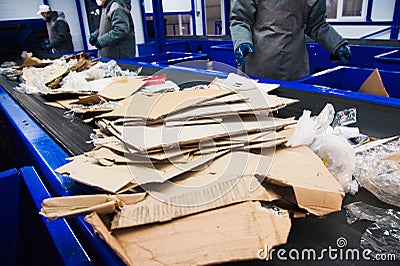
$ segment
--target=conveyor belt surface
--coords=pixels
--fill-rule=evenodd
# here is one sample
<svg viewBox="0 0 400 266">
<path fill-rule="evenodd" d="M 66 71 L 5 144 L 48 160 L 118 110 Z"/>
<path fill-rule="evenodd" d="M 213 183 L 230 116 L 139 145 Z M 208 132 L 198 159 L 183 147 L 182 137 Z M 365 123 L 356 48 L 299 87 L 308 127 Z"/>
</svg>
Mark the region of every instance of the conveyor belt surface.
<svg viewBox="0 0 400 266">
<path fill-rule="evenodd" d="M 352 107 L 356 107 L 358 111 L 358 125 L 362 132 L 378 137 L 385 137 L 400 133 L 398 120 L 400 109 L 389 106 L 379 105 L 359 101 L 351 100 L 345 98 L 296 89 L 292 91 L 290 83 L 283 83 L 283 87 L 279 88 L 275 93 L 281 96 L 301 99 L 301 103 L 285 108 L 279 112 L 279 116 L 295 116 L 299 117 L 304 109 L 309 109 L 316 113 L 320 111 L 327 102 L 331 102 L 337 110 Z M 278 248 L 287 250 L 294 249 L 300 250 L 309 249 L 321 250 L 330 247 L 336 248 L 336 241 L 341 237 L 345 237 L 348 248 L 358 248 L 361 235 L 371 223 L 360 221 L 352 225 L 347 224 L 344 210 L 324 217 L 318 217 L 310 216 L 304 219 L 294 219 L 288 243 Z M 92 128 L 77 119 L 72 122 L 63 117 L 63 111 L 44 104 L 44 99 L 40 96 L 20 94 L 12 89 L 16 84 L 0 76 L 0 85 L 5 88 L 24 109 L 71 155 L 79 154 L 92 148 L 90 144 L 86 143 Z M 363 201 L 378 207 L 393 208 L 379 200 L 366 190 L 362 189 L 354 196 L 346 195 L 343 204 L 356 201 Z M 367 263 L 364 261 L 346 261 L 340 260 L 332 261 L 326 256 L 323 261 L 329 263 L 349 265 Z M 91 247 L 92 242 L 87 241 L 88 249 L 95 249 L 90 252 L 101 259 L 107 256 L 105 260 L 109 263 L 110 257 L 100 253 L 96 254 L 96 248 Z M 148 75 L 155 73 L 159 69 L 145 66 L 141 74 Z M 213 76 L 204 76 L 193 71 L 189 77 L 197 76 L 199 80 L 212 80 Z M 267 263 L 271 265 L 287 264 L 289 262 L 275 259 Z M 311 261 L 289 261 L 296 264 L 310 265 Z M 78 234 L 87 229 L 76 223 Z M 135 65 L 122 65 L 123 68 L 137 69 Z M 267 262 L 259 260 L 251 262 L 257 264 L 263 264 Z M 172 73 L 176 76 L 186 76 L 181 73 Z M 241 262 L 236 264 L 248 265 L 248 262 Z M 85 238 L 82 234 L 80 237 Z"/>
</svg>

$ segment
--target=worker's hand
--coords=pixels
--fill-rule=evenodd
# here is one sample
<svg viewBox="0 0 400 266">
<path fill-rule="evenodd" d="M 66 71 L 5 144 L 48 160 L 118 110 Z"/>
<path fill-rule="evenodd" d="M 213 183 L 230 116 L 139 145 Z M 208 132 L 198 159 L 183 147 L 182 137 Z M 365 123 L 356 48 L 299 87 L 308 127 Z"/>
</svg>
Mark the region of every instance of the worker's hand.
<svg viewBox="0 0 400 266">
<path fill-rule="evenodd" d="M 42 49 L 47 50 L 45 51 L 50 51 L 52 49 L 52 45 L 49 43 L 44 43 L 42 44 L 41 45 Z"/>
<path fill-rule="evenodd" d="M 234 53 L 236 62 L 237 62 L 238 66 L 239 66 L 243 65 L 245 61 L 245 57 L 250 53 L 252 53 L 254 52 L 254 48 L 252 44 L 248 43 L 242 43 L 244 44 L 240 44 L 236 49 Z"/>
<path fill-rule="evenodd" d="M 342 64 L 347 65 L 348 65 L 352 55 L 349 47 L 345 44 L 338 48 L 336 52 L 336 56 L 338 56 Z"/>
<path fill-rule="evenodd" d="M 92 35 L 90 35 L 89 39 L 89 43 L 94 46 L 95 46 L 96 42 L 97 42 L 97 38 Z"/>
</svg>

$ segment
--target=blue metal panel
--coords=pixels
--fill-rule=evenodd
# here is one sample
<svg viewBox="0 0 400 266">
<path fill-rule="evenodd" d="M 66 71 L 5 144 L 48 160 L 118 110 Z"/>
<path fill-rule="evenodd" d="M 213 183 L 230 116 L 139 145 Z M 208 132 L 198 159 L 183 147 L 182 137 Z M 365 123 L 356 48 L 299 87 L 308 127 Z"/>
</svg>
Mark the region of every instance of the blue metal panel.
<svg viewBox="0 0 400 266">
<path fill-rule="evenodd" d="M 154 16 L 153 15 L 154 23 L 155 38 L 157 53 L 162 53 L 167 51 L 166 42 L 166 38 L 165 25 L 163 9 L 162 2 L 161 0 L 152 0 Z"/>
<path fill-rule="evenodd" d="M 314 85 L 319 88 L 323 88 L 323 91 L 329 91 L 329 93 L 334 93 L 349 98 L 355 98 L 359 100 L 365 100 L 370 102 L 400 106 L 400 91 L 397 86 L 400 82 L 400 72 L 380 70 L 380 74 L 383 83 L 388 93 L 393 98 L 388 98 L 384 97 L 360 93 L 357 92 L 363 83 L 373 71 L 373 69 L 360 68 L 339 66 L 335 68 L 326 70 L 304 78 L 295 81 L 300 83 Z"/>
<path fill-rule="evenodd" d="M 16 265 L 17 260 L 18 230 L 18 223 L 19 197 L 20 179 L 18 173 L 16 169 L 12 169 L 0 173 L 0 200 L 2 203 L 0 209 L 1 213 L 5 215 L 0 224 L 0 245 L 2 248 L 1 264 L 5 265 Z"/>
<path fill-rule="evenodd" d="M 225 35 L 230 35 L 230 16 L 231 4 L 231 0 L 224 0 L 224 5 L 225 23 Z"/>
<path fill-rule="evenodd" d="M 207 34 L 207 26 L 206 19 L 205 0 L 201 0 L 201 8 L 202 18 L 203 34 L 205 37 Z"/>
<path fill-rule="evenodd" d="M 400 21 L 400 0 L 396 0 L 393 17 L 392 24 L 392 29 L 390 37 L 390 39 L 395 40 L 397 40 L 399 35 Z"/>
<path fill-rule="evenodd" d="M 191 15 L 193 28 L 192 30 L 192 34 L 193 36 L 197 36 L 197 32 L 196 17 L 196 13 L 194 8 L 195 6 L 195 0 L 191 0 Z M 203 23 L 203 27 L 204 29 L 204 25 Z"/>
<path fill-rule="evenodd" d="M 88 50 L 88 46 L 86 38 L 86 33 L 84 25 L 82 10 L 80 2 L 82 2 L 79 0 L 75 0 L 78 14 L 80 28 L 84 50 Z"/>
<path fill-rule="evenodd" d="M 388 52 L 375 56 L 374 57 L 375 61 L 374 66 L 375 68 L 394 71 L 399 71 L 400 73 L 400 50 L 399 49 Z"/>
<path fill-rule="evenodd" d="M 369 0 L 367 4 L 366 20 L 367 22 L 371 22 L 372 21 L 371 17 L 372 13 L 373 0 Z"/>
<path fill-rule="evenodd" d="M 200 60 L 205 60 L 207 59 L 206 55 L 201 54 L 197 54 L 178 52 L 165 52 L 167 53 L 162 53 L 136 57 L 131 59 L 127 59 L 127 60 L 135 62 L 145 62 L 153 64 L 168 65 L 170 65 L 189 61 Z"/>
<path fill-rule="evenodd" d="M 78 265 L 93 265 L 93 264 L 80 243 L 70 226 L 65 219 L 59 219 L 50 223 L 46 218 L 42 217 L 41 218 L 47 229 L 53 241 L 64 264 L 73 266 Z M 25 167 L 20 169 L 20 172 L 23 179 L 37 209 L 32 211 L 38 212 L 41 208 L 41 204 L 44 199 L 52 197 L 38 176 L 35 170 L 31 167 Z"/>
</svg>

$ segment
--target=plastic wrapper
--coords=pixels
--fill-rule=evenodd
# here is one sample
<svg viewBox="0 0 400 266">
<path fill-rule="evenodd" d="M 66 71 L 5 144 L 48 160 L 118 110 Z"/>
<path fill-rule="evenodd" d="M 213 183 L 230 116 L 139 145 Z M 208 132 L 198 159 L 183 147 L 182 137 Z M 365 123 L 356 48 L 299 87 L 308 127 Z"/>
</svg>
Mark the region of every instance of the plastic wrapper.
<svg viewBox="0 0 400 266">
<path fill-rule="evenodd" d="M 356 116 L 356 109 L 354 108 L 351 108 L 343 110 L 337 112 L 332 122 L 332 127 L 343 126 L 349 125 L 354 123 L 357 121 Z"/>
<path fill-rule="evenodd" d="M 357 192 L 359 186 L 356 180 L 352 180 L 352 175 L 354 171 L 355 167 L 355 154 L 354 150 L 348 142 L 343 137 L 335 135 L 327 135 L 321 134 L 316 137 L 310 147 L 323 161 L 325 165 L 333 176 L 335 177 L 346 193 L 349 193 L 353 195 Z"/>
<path fill-rule="evenodd" d="M 64 77 L 61 83 L 61 88 L 62 90 L 73 91 L 92 91 L 91 87 L 86 79 L 87 77 L 88 76 L 83 73 L 71 72 L 65 77 Z"/>
<path fill-rule="evenodd" d="M 392 209 L 386 209 L 377 207 L 367 204 L 365 202 L 357 201 L 359 202 L 354 202 L 346 205 L 344 207 L 346 210 L 347 223 L 352 224 L 355 222 L 359 220 L 366 220 L 375 222 L 384 217 L 390 215 L 394 215 L 396 212 Z"/>
<path fill-rule="evenodd" d="M 329 126 L 332 122 L 335 116 L 335 110 L 331 104 L 327 104 L 318 116 L 314 118 L 310 118 L 311 112 L 305 109 L 302 116 L 299 119 L 293 134 L 289 139 L 286 145 L 294 147 L 296 146 L 303 145 L 309 146 L 323 161 L 325 165 L 331 173 L 338 181 L 346 193 L 355 194 L 358 190 L 358 185 L 357 181 L 352 179 L 352 175 L 354 170 L 355 160 L 355 155 L 354 150 L 346 139 L 339 135 L 334 135 L 334 130 Z"/>
<path fill-rule="evenodd" d="M 362 186 L 376 196 L 376 197 L 384 202 L 400 207 L 400 143 L 398 138 L 386 143 L 382 143 L 376 146 L 363 151 L 356 154 L 355 169 L 354 176 Z"/>
<path fill-rule="evenodd" d="M 370 252 L 369 256 L 378 260 L 382 260 L 382 254 L 387 258 L 388 255 L 392 255 L 396 257 L 396 261 L 400 259 L 400 213 L 398 212 L 392 215 L 388 215 L 383 217 L 379 219 L 368 228 L 366 230 L 362 236 L 360 243 L 360 247 L 365 250 L 368 249 Z M 395 258 L 391 258 L 392 261 Z"/>
<path fill-rule="evenodd" d="M 17 65 L 16 62 L 12 61 L 6 61 L 1 64 L 1 68 L 9 68 Z"/>
</svg>

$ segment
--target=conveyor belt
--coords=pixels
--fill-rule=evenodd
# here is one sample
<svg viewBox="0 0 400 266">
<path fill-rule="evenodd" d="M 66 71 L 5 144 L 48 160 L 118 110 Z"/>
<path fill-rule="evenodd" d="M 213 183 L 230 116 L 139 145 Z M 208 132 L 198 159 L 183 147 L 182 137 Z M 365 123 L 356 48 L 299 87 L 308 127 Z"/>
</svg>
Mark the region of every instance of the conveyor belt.
<svg viewBox="0 0 400 266">
<path fill-rule="evenodd" d="M 286 108 L 280 111 L 279 116 L 294 115 L 298 117 L 304 108 L 318 112 L 324 107 L 326 102 L 332 102 L 337 110 L 350 107 L 356 107 L 358 111 L 359 125 L 362 132 L 378 137 L 384 137 L 400 133 L 398 119 L 400 110 L 392 107 L 357 101 L 353 101 L 343 98 L 290 89 L 285 86 L 276 91 L 277 95 L 301 99 L 300 103 Z M 329 247 L 336 248 L 336 242 L 338 238 L 343 237 L 348 241 L 347 248 L 358 248 L 361 235 L 371 223 L 360 221 L 352 225 L 347 225 L 344 210 L 324 217 L 317 217 L 311 216 L 304 219 L 294 219 L 288 243 L 276 249 L 296 249 L 300 251 L 305 248 L 320 251 Z M 71 122 L 63 117 L 63 111 L 43 104 L 44 99 L 38 96 L 21 94 L 12 89 L 16 84 L 0 76 L 0 83 L 23 107 L 66 151 L 72 155 L 79 154 L 92 148 L 90 144 L 86 143 L 92 128 L 78 120 Z M 354 196 L 346 195 L 343 204 L 355 201 L 363 201 L 378 207 L 393 208 L 377 199 L 366 190 L 362 189 Z M 366 261 L 346 261 L 340 260 L 332 261 L 325 255 L 325 263 L 331 263 L 348 265 L 364 263 Z M 141 74 L 150 75 L 158 71 L 158 68 L 144 67 Z M 272 261 L 268 261 L 268 265 L 276 265 L 287 264 L 289 261 L 281 261 L 276 258 Z M 206 77 L 196 73 L 189 73 L 191 77 L 198 75 L 199 80 L 212 80 L 211 76 Z M 290 261 L 297 264 L 309 265 L 311 261 Z M 120 66 L 134 70 L 138 66 L 128 65 Z M 253 261 L 257 264 L 264 264 L 266 261 Z M 235 264 L 248 265 L 248 262 Z M 179 76 L 186 77 L 181 72 Z M 104 254 L 97 254 L 100 258 Z"/>
</svg>

